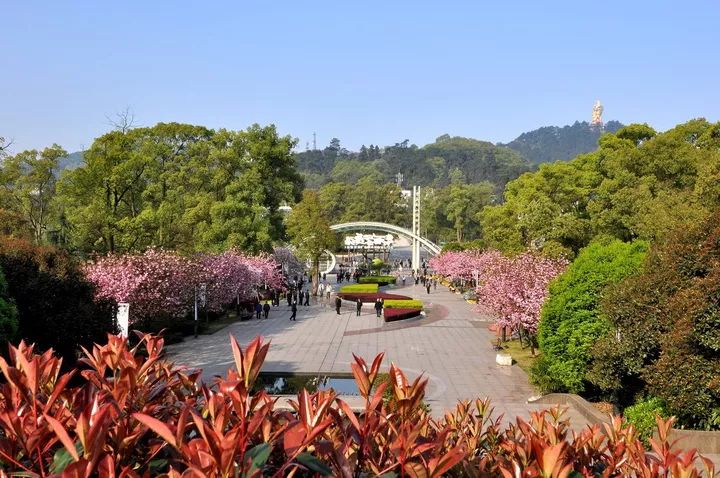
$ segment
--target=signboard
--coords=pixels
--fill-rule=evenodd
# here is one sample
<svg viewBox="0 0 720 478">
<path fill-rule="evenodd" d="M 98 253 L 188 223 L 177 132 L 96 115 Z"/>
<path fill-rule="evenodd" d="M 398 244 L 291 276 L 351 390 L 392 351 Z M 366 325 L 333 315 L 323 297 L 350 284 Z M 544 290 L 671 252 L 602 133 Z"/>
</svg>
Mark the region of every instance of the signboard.
<svg viewBox="0 0 720 478">
<path fill-rule="evenodd" d="M 116 319 L 120 331 L 119 334 L 122 337 L 127 337 L 129 330 L 129 303 L 118 303 L 118 309 Z"/>
<path fill-rule="evenodd" d="M 198 294 L 198 303 L 199 307 L 203 308 L 206 306 L 207 290 L 207 286 L 205 283 L 201 283 L 200 285 L 199 283 Z"/>
</svg>

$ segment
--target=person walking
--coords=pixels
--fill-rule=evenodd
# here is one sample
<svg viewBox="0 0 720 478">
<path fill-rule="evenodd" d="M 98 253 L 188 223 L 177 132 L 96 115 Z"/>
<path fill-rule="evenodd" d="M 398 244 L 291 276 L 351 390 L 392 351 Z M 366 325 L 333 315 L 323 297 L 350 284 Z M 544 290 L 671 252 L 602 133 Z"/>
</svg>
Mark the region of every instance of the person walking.
<svg viewBox="0 0 720 478">
<path fill-rule="evenodd" d="M 361 314 L 362 303 L 361 299 L 357 299 L 356 306 L 356 316 L 360 316 Z"/>
<path fill-rule="evenodd" d="M 301 288 L 298 293 L 298 304 L 301 305 L 303 304 L 304 296 L 304 292 Z"/>
<path fill-rule="evenodd" d="M 377 317 L 379 318 L 381 315 L 383 307 L 383 304 L 380 298 L 377 298 L 374 306 L 375 308 Z"/>
<path fill-rule="evenodd" d="M 307 306 L 311 305 L 310 304 L 310 290 L 306 290 L 304 295 L 305 299 L 304 305 Z"/>
<path fill-rule="evenodd" d="M 402 284 L 404 287 L 406 283 L 406 277 L 404 274 L 401 276 Z"/>
<path fill-rule="evenodd" d="M 267 300 L 263 306 L 264 319 L 268 319 L 269 314 L 271 307 L 268 301 L 267 303 Z"/>
<path fill-rule="evenodd" d="M 256 319 L 261 319 L 261 315 L 263 308 L 259 301 L 255 305 Z"/>
<path fill-rule="evenodd" d="M 342 300 L 338 295 L 335 300 L 335 306 L 337 315 L 341 315 L 340 308 L 341 310 Z"/>
<path fill-rule="evenodd" d="M 428 294 L 430 294 L 431 286 L 431 285 L 430 281 L 427 281 L 426 284 L 426 289 Z"/>
<path fill-rule="evenodd" d="M 286 297 L 288 306 L 291 306 L 292 304 L 292 289 L 289 289 L 286 293 Z"/>
<path fill-rule="evenodd" d="M 296 321 L 297 307 L 297 302 L 293 301 L 292 305 L 291 306 L 291 313 L 290 320 L 292 321 Z"/>
<path fill-rule="evenodd" d="M 436 290 L 437 290 L 437 279 L 433 279 L 432 284 L 433 282 L 433 289 Z"/>
<path fill-rule="evenodd" d="M 329 282 L 328 284 L 327 282 L 326 287 L 326 296 L 328 300 L 331 298 L 332 287 Z"/>
</svg>

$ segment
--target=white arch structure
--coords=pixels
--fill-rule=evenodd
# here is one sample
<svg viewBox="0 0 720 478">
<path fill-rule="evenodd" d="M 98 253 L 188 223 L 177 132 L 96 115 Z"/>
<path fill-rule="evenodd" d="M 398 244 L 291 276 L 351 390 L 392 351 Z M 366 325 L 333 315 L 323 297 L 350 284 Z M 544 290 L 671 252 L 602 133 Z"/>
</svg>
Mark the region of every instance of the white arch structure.
<svg viewBox="0 0 720 478">
<path fill-rule="evenodd" d="M 414 257 L 419 257 L 419 247 L 422 246 L 429 252 L 435 255 L 440 254 L 441 250 L 439 246 L 425 238 L 414 233 L 408 229 L 398 226 L 386 223 L 366 221 L 358 221 L 338 224 L 330 226 L 331 230 L 342 232 L 354 231 L 371 230 L 397 234 L 413 241 L 413 245 L 417 244 L 418 252 L 417 256 L 415 256 L 415 251 L 412 252 Z M 417 268 L 416 262 L 414 262 L 412 267 Z"/>
</svg>

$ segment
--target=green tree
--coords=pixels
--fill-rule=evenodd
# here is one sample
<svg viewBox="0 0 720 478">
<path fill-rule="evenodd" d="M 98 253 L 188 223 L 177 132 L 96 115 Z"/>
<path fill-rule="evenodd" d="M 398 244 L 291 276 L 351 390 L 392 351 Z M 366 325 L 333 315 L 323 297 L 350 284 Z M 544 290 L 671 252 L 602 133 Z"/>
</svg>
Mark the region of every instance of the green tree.
<svg viewBox="0 0 720 478">
<path fill-rule="evenodd" d="M 592 348 L 596 341 L 609 330 L 609 322 L 601 315 L 600 304 L 605 288 L 609 285 L 618 283 L 626 277 L 635 274 L 640 270 L 647 248 L 647 243 L 639 241 L 630 244 L 615 240 L 608 243 L 594 243 L 583 249 L 564 273 L 551 283 L 548 297 L 543 305 L 538 333 L 538 339 L 542 355 L 532 373 L 534 381 L 547 391 L 568 391 L 574 393 L 583 392 L 587 383 L 587 371 L 591 364 Z"/>
<path fill-rule="evenodd" d="M 686 221 L 701 221 L 719 204 L 720 195 L 714 181 L 720 162 L 720 151 L 712 140 L 712 132 L 716 126 L 701 119 L 691 121 L 659 134 L 646 125 L 631 125 L 601 137 L 598 151 L 581 155 L 570 161 L 541 165 L 536 172 L 525 174 L 507 184 L 504 203 L 484 209 L 481 220 L 489 245 L 510 252 L 530 247 L 565 251 L 569 255 L 575 254 L 595 237 L 607 236 L 629 241 L 636 239 L 651 240 L 662 239 L 667 233 Z"/>
<path fill-rule="evenodd" d="M 319 283 L 319 264 L 321 256 L 328 250 L 333 250 L 337 245 L 337 236 L 330 228 L 330 220 L 325 214 L 317 192 L 308 190 L 303 193 L 303 199 L 295 205 L 287 219 L 287 232 L 293 245 L 297 248 L 298 255 L 308 259 L 312 265 L 313 288 L 312 293 L 316 296 Z"/>
<path fill-rule="evenodd" d="M 279 137 L 274 126 L 263 127 L 254 125 L 243 131 L 212 130 L 199 126 L 170 123 L 161 123 L 151 128 L 122 129 L 108 133 L 97 139 L 85 154 L 85 165 L 63 175 L 58 187 L 65 216 L 72 227 L 70 240 L 77 249 L 84 252 L 126 252 L 154 246 L 188 252 L 220 250 L 236 245 L 250 252 L 270 249 L 273 241 L 283 238 L 283 217 L 279 206 L 299 200 L 303 185 L 302 179 L 295 169 L 295 159 L 291 152 L 296 142 L 287 136 Z"/>
<path fill-rule="evenodd" d="M 15 340 L 18 327 L 17 312 L 15 305 L 9 294 L 7 283 L 1 267 L 0 268 L 0 343 L 4 344 Z"/>
<path fill-rule="evenodd" d="M 595 384 L 615 396 L 618 402 L 624 406 L 647 394 L 657 397 L 663 401 L 669 414 L 677 416 L 682 426 L 712 428 L 712 417 L 720 407 L 720 315 L 716 293 L 720 288 L 720 215 L 716 212 L 706 220 L 681 226 L 663 240 L 656 243 L 648 254 L 643 273 L 626 279 L 608 290 L 601 304 L 601 309 L 608 322 L 608 330 L 592 348 L 593 362 L 589 377 Z"/>
<path fill-rule="evenodd" d="M 22 152 L 14 156 L 5 158 L 0 165 L 0 208 L 12 212 L 20 219 L 20 223 L 26 224 L 34 241 L 38 244 L 46 242 L 48 229 L 57 219 L 57 213 L 55 205 L 55 190 L 58 164 L 58 160 L 68 154 L 60 146 L 54 145 L 41 151 L 33 150 Z"/>
</svg>

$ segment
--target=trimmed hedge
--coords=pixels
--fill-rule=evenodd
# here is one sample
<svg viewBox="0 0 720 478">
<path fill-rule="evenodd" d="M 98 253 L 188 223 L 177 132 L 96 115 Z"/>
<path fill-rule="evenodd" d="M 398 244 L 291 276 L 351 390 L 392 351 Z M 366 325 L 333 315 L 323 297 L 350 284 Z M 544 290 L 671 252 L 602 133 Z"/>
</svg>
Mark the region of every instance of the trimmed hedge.
<svg viewBox="0 0 720 478">
<path fill-rule="evenodd" d="M 378 284 L 354 284 L 352 285 L 347 285 L 340 288 L 340 293 L 377 293 L 379 289 Z"/>
<path fill-rule="evenodd" d="M 384 307 L 387 309 L 416 309 L 423 310 L 423 302 L 420 300 L 410 299 L 412 300 L 398 300 L 392 299 L 384 301 Z"/>
<path fill-rule="evenodd" d="M 374 302 L 379 298 L 385 300 L 411 300 L 411 297 L 406 296 L 397 294 L 392 294 L 379 292 L 377 293 L 342 293 L 338 294 L 341 299 L 356 302 L 359 298 L 363 303 Z"/>
<path fill-rule="evenodd" d="M 381 286 L 392 284 L 396 283 L 396 276 L 364 276 L 359 278 L 359 284 L 377 284 Z"/>
<path fill-rule="evenodd" d="M 419 316 L 421 314 L 421 310 L 417 309 L 401 308 L 394 309 L 384 309 L 384 321 L 389 322 L 411 318 Z"/>
</svg>

